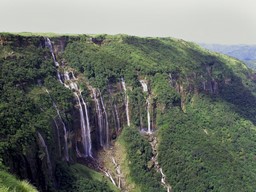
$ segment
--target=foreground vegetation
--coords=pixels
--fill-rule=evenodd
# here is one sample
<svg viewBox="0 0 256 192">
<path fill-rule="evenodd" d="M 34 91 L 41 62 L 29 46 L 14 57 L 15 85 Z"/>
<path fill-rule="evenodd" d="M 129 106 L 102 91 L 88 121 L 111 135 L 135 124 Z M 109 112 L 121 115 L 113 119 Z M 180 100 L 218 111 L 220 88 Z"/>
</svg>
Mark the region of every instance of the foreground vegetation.
<svg viewBox="0 0 256 192">
<path fill-rule="evenodd" d="M 0 170 L 0 191 L 3 192 L 37 192 L 36 188 L 25 181 L 21 181 L 16 178 L 12 175 L 6 172 L 7 171 Z"/>
<path fill-rule="evenodd" d="M 57 165 L 56 175 L 57 173 L 58 182 L 60 186 L 58 190 L 58 191 L 63 192 L 75 191 L 80 192 L 88 191 L 95 192 L 103 192 L 101 191 L 110 192 L 114 192 L 118 191 L 108 179 L 100 174 L 84 166 L 79 164 L 75 164 L 71 166 L 66 165 L 68 164 L 62 163 L 61 163 Z"/>
</svg>

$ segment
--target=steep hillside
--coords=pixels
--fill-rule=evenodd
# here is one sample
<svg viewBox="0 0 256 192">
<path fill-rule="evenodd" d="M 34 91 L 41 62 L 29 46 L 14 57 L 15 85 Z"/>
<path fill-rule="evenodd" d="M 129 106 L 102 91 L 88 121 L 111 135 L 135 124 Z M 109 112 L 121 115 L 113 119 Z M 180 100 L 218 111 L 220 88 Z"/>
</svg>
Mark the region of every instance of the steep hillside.
<svg viewBox="0 0 256 192">
<path fill-rule="evenodd" d="M 0 105 L 0 159 L 10 172 L 35 185 L 39 191 L 148 191 L 256 191 L 254 179 L 256 175 L 256 154 L 254 148 L 256 141 L 256 109 L 256 83 L 256 75 L 241 62 L 227 56 L 207 51 L 192 43 L 170 38 L 145 38 L 123 35 L 112 36 L 108 35 L 73 35 L 69 36 L 53 35 L 49 37 L 38 34 L 0 34 L 0 66 L 1 70 L 0 83 L 1 98 Z"/>
</svg>

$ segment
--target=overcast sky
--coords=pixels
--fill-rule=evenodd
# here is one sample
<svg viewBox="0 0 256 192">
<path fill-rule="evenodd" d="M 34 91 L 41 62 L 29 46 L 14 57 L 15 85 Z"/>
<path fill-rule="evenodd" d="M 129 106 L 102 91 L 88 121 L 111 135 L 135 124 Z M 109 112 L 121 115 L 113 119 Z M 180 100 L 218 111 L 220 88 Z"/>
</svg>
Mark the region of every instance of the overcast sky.
<svg viewBox="0 0 256 192">
<path fill-rule="evenodd" d="M 100 34 L 104 33 L 111 34 L 118 34 L 120 33 L 141 36 L 169 36 L 197 42 L 231 44 L 256 44 L 256 0 L 0 0 L 0 32 L 45 32 L 68 33 L 73 33 Z"/>
</svg>

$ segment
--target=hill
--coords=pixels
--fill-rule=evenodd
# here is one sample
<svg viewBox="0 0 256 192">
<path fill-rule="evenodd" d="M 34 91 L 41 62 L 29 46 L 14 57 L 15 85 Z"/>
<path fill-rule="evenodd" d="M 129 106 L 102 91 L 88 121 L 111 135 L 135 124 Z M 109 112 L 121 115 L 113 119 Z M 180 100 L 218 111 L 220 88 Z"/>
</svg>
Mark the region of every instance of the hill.
<svg viewBox="0 0 256 192">
<path fill-rule="evenodd" d="M 255 150 L 256 94 L 255 73 L 239 60 L 217 53 L 206 50 L 193 43 L 171 38 L 145 38 L 123 35 L 51 35 L 50 40 L 48 36 L 1 33 L 0 38 L 0 94 L 0 157 L 5 167 L 22 179 L 26 179 L 36 186 L 39 191 L 148 191 L 252 191 L 256 190 L 255 178 L 256 174 Z"/>
<path fill-rule="evenodd" d="M 256 45 L 229 45 L 211 44 L 199 44 L 203 47 L 210 50 L 221 53 L 225 54 L 238 59 L 246 63 L 248 66 L 249 67 L 255 70 L 256 68 Z"/>
</svg>

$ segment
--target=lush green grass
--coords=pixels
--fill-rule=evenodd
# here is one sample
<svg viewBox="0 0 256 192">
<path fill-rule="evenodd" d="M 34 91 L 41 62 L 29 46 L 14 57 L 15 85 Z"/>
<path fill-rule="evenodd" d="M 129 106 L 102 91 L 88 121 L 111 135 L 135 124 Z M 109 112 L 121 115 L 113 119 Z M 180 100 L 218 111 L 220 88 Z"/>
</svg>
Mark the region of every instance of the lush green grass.
<svg viewBox="0 0 256 192">
<path fill-rule="evenodd" d="M 17 179 L 12 175 L 4 171 L 0 171 L 0 191 L 3 192 L 37 192 L 36 188 L 25 181 L 21 181 Z"/>
<path fill-rule="evenodd" d="M 60 187 L 58 191 L 63 192 L 75 191 L 80 192 L 88 191 L 95 192 L 101 192 L 103 191 L 108 192 L 119 191 L 106 177 L 101 174 L 94 171 L 82 165 L 76 164 L 69 166 L 67 164 L 63 163 L 58 163 L 56 173 L 58 181 L 60 185 Z"/>
<path fill-rule="evenodd" d="M 104 176 L 103 177 L 103 173 L 99 173 L 87 167 L 80 164 L 75 164 L 71 166 L 72 168 L 76 173 L 79 177 L 85 178 L 102 183 L 107 183 L 105 184 L 109 187 L 108 188 L 115 192 L 117 192 L 119 191 L 117 187 L 115 187 L 109 179 Z"/>
</svg>

